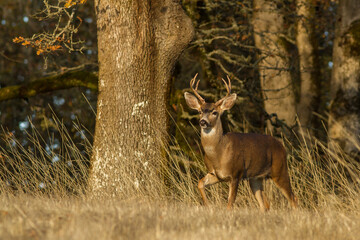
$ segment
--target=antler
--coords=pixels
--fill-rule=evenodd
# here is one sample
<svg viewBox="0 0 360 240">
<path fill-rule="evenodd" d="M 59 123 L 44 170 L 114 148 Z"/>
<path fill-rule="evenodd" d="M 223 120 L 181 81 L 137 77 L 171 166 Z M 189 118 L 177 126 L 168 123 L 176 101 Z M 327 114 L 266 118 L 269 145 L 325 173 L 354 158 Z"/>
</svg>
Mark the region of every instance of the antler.
<svg viewBox="0 0 360 240">
<path fill-rule="evenodd" d="M 195 95 L 201 102 L 203 105 L 205 102 L 205 100 L 201 97 L 197 91 L 198 86 L 200 81 L 200 79 L 196 82 L 196 76 L 197 78 L 198 73 L 196 73 L 196 74 L 192 80 L 190 82 L 190 86 Z M 195 85 L 195 81 L 196 83 L 196 86 L 194 90 L 193 86 Z"/>
<path fill-rule="evenodd" d="M 231 81 L 229 77 L 230 76 L 227 76 L 228 84 L 222 77 L 222 80 L 224 83 L 227 90 L 227 95 L 222 98 L 215 103 L 216 106 L 217 104 L 217 106 L 222 104 L 222 103 L 225 99 L 226 98 L 230 95 L 231 91 Z"/>
<path fill-rule="evenodd" d="M 225 85 L 227 90 L 227 94 L 224 98 L 230 95 L 231 91 L 231 81 L 228 75 L 227 74 L 228 84 L 222 77 L 222 81 L 223 81 Z"/>
</svg>

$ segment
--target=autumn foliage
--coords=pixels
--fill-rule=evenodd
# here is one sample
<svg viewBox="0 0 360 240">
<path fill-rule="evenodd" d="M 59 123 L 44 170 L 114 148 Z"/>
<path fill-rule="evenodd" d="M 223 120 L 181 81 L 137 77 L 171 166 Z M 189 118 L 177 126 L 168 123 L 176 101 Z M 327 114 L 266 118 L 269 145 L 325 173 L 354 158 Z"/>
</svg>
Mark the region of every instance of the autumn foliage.
<svg viewBox="0 0 360 240">
<path fill-rule="evenodd" d="M 67 0 L 64 6 L 64 7 L 68 8 L 77 4 L 83 4 L 87 1 L 85 0 L 76 0 L 78 1 L 74 0 Z"/>
<path fill-rule="evenodd" d="M 76 5 L 81 4 L 85 4 L 87 0 L 68 0 L 64 1 L 59 1 L 59 5 L 46 5 L 46 9 L 45 9 L 34 17 L 36 18 L 41 21 L 41 20 L 55 18 L 67 17 L 67 21 L 62 23 L 59 21 L 55 26 L 53 32 L 47 32 L 35 34 L 30 38 L 25 38 L 21 36 L 13 38 L 13 43 L 18 43 L 26 47 L 31 47 L 35 49 L 37 55 L 53 53 L 60 50 L 67 49 L 71 52 L 74 51 L 79 51 L 81 52 L 84 47 L 82 45 L 83 41 L 74 41 L 73 38 L 74 33 L 77 33 L 78 29 L 82 23 L 82 19 L 79 17 L 74 18 L 74 12 L 69 12 L 68 9 Z M 76 27 L 74 24 L 74 20 L 77 19 L 79 23 Z"/>
<path fill-rule="evenodd" d="M 39 55 L 43 54 L 44 53 L 50 53 L 62 49 L 61 45 L 56 44 L 52 45 L 48 44 L 43 44 L 41 39 L 39 40 L 25 39 L 24 37 L 20 36 L 13 39 L 14 44 L 15 43 L 22 43 L 20 44 L 27 47 L 29 46 L 35 49 L 36 49 L 36 54 Z M 55 39 L 59 42 L 60 42 L 63 40 L 60 38 Z"/>
</svg>

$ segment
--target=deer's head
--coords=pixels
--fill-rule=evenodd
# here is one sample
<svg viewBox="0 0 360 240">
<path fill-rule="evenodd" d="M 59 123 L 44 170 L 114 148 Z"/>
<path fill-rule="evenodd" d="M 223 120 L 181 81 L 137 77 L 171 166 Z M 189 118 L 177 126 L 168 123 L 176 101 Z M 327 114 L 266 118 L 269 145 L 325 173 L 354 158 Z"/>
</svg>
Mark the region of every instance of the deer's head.
<svg viewBox="0 0 360 240">
<path fill-rule="evenodd" d="M 195 95 L 195 96 L 187 92 L 184 93 L 184 95 L 186 102 L 189 107 L 198 111 L 200 115 L 200 119 L 199 123 L 201 128 L 207 131 L 212 129 L 219 122 L 220 124 L 220 117 L 224 112 L 226 110 L 230 109 L 234 104 L 237 96 L 236 93 L 231 94 L 231 82 L 229 77 L 227 75 L 228 83 L 223 79 L 222 80 L 226 87 L 227 91 L 227 95 L 221 99 L 214 103 L 206 103 L 204 99 L 200 96 L 197 90 L 200 80 L 196 81 L 197 73 L 190 82 L 190 86 Z"/>
</svg>

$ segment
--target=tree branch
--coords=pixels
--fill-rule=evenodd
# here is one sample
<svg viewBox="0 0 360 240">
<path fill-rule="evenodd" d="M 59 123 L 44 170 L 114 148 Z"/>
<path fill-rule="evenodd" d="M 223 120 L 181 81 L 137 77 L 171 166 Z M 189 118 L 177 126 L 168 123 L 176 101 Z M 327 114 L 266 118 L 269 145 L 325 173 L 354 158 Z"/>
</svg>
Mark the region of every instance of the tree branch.
<svg viewBox="0 0 360 240">
<path fill-rule="evenodd" d="M 91 71 L 85 69 L 81 69 L 83 70 L 61 73 L 46 77 L 24 84 L 5 87 L 0 89 L 0 101 L 18 98 L 25 98 L 32 97 L 41 93 L 49 92 L 64 89 L 68 89 L 74 87 L 85 87 L 95 91 L 99 90 L 98 89 L 98 78 L 97 74 Z"/>
</svg>

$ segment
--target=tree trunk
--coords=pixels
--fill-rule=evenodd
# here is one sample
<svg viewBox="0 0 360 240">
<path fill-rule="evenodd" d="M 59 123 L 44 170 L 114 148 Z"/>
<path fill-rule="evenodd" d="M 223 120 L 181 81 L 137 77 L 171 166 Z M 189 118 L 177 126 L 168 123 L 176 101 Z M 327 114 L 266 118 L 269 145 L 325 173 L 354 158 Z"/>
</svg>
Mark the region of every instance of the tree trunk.
<svg viewBox="0 0 360 240">
<path fill-rule="evenodd" d="M 269 114 L 276 113 L 278 119 L 285 121 L 287 125 L 291 126 L 295 124 L 296 111 L 295 98 L 291 76 L 288 70 L 289 66 L 289 61 L 286 50 L 284 40 L 279 37 L 280 34 L 284 32 L 283 25 L 284 25 L 283 16 L 277 6 L 276 2 L 265 0 L 254 0 L 254 12 L 253 19 L 255 46 L 261 51 L 260 57 L 259 68 L 262 91 L 263 91 L 265 111 Z M 267 125 L 270 130 L 273 130 L 273 126 L 272 126 L 269 121 Z"/>
<path fill-rule="evenodd" d="M 316 105 L 317 105 L 315 101 L 318 93 L 314 71 L 314 63 L 315 55 L 314 57 L 313 28 L 312 22 L 314 15 L 314 11 L 312 3 L 308 0 L 297 0 L 297 13 L 298 17 L 297 28 L 296 42 L 298 50 L 299 55 L 300 71 L 300 100 L 297 106 L 297 111 L 300 123 L 302 127 L 301 131 L 305 136 L 308 130 L 311 134 L 312 120 L 313 116 L 312 115 L 313 111 L 316 110 Z"/>
<path fill-rule="evenodd" d="M 360 1 L 356 0 L 341 0 L 339 4 L 335 32 L 335 37 L 333 51 L 333 66 L 331 84 L 331 90 L 330 94 L 331 100 L 329 124 L 329 137 L 330 143 L 335 140 L 345 152 L 359 154 L 359 149 L 356 145 L 356 141 L 359 142 L 360 128 L 360 39 Z"/>
<path fill-rule="evenodd" d="M 171 72 L 176 60 L 192 38 L 194 31 L 190 20 L 176 1 L 170 0 L 123 0 L 119 1 L 99 0 L 94 2 L 97 16 L 98 38 L 99 82 L 99 90 L 92 162 L 89 181 L 89 189 L 94 196 L 113 196 L 126 195 L 132 192 L 151 188 L 157 164 L 162 156 L 159 150 L 160 139 L 163 140 L 167 131 L 167 97 Z"/>
</svg>

